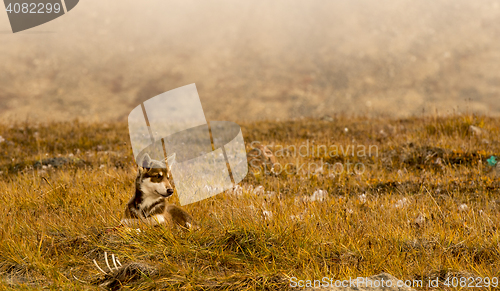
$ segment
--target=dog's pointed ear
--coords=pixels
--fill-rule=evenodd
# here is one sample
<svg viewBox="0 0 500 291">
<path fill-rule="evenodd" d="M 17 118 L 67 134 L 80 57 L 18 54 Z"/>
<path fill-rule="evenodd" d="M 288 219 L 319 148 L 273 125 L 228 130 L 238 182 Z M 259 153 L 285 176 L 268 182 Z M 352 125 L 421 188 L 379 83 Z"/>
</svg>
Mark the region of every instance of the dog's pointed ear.
<svg viewBox="0 0 500 291">
<path fill-rule="evenodd" d="M 143 168 L 150 168 L 151 163 L 151 159 L 149 155 L 149 154 L 146 153 L 143 158 L 140 166 Z"/>
<path fill-rule="evenodd" d="M 167 157 L 167 161 L 169 170 L 171 170 L 171 169 L 173 165 L 174 163 L 175 165 L 175 159 L 176 155 L 175 153 Z"/>
</svg>

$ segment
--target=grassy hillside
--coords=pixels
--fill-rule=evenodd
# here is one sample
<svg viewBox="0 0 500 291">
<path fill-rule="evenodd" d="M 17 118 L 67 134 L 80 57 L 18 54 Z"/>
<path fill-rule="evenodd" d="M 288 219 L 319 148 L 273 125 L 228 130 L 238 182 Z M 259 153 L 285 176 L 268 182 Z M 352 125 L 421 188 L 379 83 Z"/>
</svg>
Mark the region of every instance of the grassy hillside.
<svg viewBox="0 0 500 291">
<path fill-rule="evenodd" d="M 0 288 L 85 290 L 95 288 L 112 277 L 101 274 L 93 264 L 94 258 L 106 271 L 104 253 L 115 254 L 123 265 L 134 262 L 142 264 L 143 274 L 130 275 L 122 282 L 113 282 L 117 289 L 121 284 L 131 290 L 172 289 L 199 290 L 288 289 L 290 278 L 307 279 L 363 277 L 384 272 L 408 280 L 468 276 L 500 277 L 500 183 L 498 171 L 486 161 L 492 156 L 500 156 L 500 119 L 472 116 L 433 117 L 398 120 L 351 118 L 306 119 L 284 122 L 262 122 L 242 125 L 247 148 L 258 143 L 268 145 L 276 154 L 279 164 L 272 173 L 263 169 L 252 168 L 239 189 L 184 207 L 198 222 L 200 229 L 191 231 L 161 227 L 144 227 L 139 231 L 112 228 L 118 224 L 125 205 L 132 194 L 135 169 L 126 124 L 69 122 L 46 124 L 0 124 L 0 165 Z"/>
</svg>

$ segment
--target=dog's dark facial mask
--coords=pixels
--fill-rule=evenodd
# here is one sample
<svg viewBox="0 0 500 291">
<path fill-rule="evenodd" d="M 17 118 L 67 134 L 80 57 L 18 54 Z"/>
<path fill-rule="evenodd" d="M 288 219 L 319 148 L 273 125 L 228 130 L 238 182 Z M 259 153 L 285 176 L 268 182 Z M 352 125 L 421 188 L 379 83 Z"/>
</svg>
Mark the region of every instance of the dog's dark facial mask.
<svg viewBox="0 0 500 291">
<path fill-rule="evenodd" d="M 164 197 L 168 197 L 172 195 L 174 191 L 172 186 L 169 180 L 169 173 L 167 169 L 163 168 L 144 168 L 140 169 L 141 173 L 142 171 L 140 181 L 138 181 L 141 190 L 144 194 L 148 195 L 152 195 L 156 194 Z"/>
<path fill-rule="evenodd" d="M 149 155 L 145 155 L 145 156 L 142 162 L 142 167 L 139 167 L 138 179 L 137 181 L 138 185 L 137 185 L 146 196 L 150 196 L 159 195 L 163 197 L 168 197 L 172 195 L 174 191 L 172 186 L 169 180 L 170 178 L 170 167 L 174 162 L 175 156 L 171 156 L 168 160 L 169 164 L 169 168 L 167 168 L 166 163 L 150 159 Z"/>
</svg>

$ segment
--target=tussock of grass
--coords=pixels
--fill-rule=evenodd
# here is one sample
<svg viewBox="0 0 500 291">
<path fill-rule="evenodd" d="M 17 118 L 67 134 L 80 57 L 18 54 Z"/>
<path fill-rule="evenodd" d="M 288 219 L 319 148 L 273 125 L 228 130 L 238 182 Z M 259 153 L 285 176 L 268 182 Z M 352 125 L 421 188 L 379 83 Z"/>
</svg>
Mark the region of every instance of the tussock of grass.
<svg viewBox="0 0 500 291">
<path fill-rule="evenodd" d="M 332 121 L 306 120 L 244 124 L 243 131 L 247 145 L 256 140 L 271 146 L 312 144 L 331 145 L 377 145 L 378 155 L 369 157 L 316 155 L 278 157 L 279 162 L 360 162 L 367 166 L 362 175 L 314 173 L 297 170 L 268 175 L 251 171 L 243 183 L 241 195 L 230 192 L 184 207 L 198 222 L 200 229 L 191 231 L 158 227 L 143 227 L 140 232 L 123 229 L 109 231 L 120 219 L 125 205 L 132 194 L 135 169 L 125 124 L 89 124 L 78 122 L 56 123 L 44 125 L 28 124 L 0 125 L 0 134 L 5 140 L 0 145 L 0 287 L 52 288 L 69 290 L 95 288 L 108 279 L 95 268 L 93 260 L 104 266 L 104 252 L 116 255 L 124 265 L 134 263 L 152 266 L 158 272 L 142 273 L 112 283 L 115 288 L 126 286 L 134 290 L 160 289 L 234 290 L 251 289 L 282 290 L 289 285 L 288 278 L 319 279 L 326 276 L 342 279 L 388 272 L 400 278 L 414 279 L 461 274 L 488 277 L 500 276 L 500 184 L 496 171 L 485 162 L 492 155 L 500 155 L 499 130 L 500 120 L 486 117 L 454 116 L 450 117 L 391 120 L 337 118 Z M 330 193 L 325 201 L 308 201 L 302 197 L 312 195 L 319 188 Z M 484 132 L 480 137 L 469 131 L 470 124 L 481 128 Z M 264 194 L 255 195 L 253 189 L 260 185 L 264 187 Z M 56 165 L 54 157 L 65 162 Z"/>
</svg>

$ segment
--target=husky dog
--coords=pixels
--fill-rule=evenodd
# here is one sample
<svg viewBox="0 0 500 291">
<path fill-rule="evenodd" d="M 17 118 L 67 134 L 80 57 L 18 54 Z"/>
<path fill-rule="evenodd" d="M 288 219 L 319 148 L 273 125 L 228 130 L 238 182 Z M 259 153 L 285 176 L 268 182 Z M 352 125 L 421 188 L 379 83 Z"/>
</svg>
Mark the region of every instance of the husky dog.
<svg viewBox="0 0 500 291">
<path fill-rule="evenodd" d="M 169 166 L 167 170 L 166 163 L 154 160 L 153 161 L 147 153 L 143 158 L 138 168 L 138 172 L 135 184 L 135 194 L 128 203 L 121 224 L 125 226 L 129 226 L 136 225 L 141 222 L 144 222 L 151 225 L 161 224 L 174 225 L 179 225 L 186 228 L 192 228 L 192 217 L 186 212 L 175 205 L 167 204 L 166 199 L 174 193 L 172 186 L 169 181 L 170 177 L 170 170 L 172 165 L 175 161 L 175 154 L 167 158 L 167 161 Z"/>
</svg>

